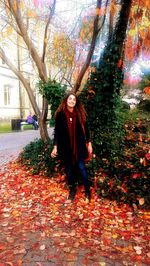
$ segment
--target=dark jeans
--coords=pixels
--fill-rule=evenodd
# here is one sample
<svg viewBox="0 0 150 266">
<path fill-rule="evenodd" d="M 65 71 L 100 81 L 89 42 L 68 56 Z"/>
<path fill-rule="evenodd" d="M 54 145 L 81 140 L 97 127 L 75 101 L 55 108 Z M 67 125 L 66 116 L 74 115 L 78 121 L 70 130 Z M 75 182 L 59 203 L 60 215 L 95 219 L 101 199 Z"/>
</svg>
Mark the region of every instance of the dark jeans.
<svg viewBox="0 0 150 266">
<path fill-rule="evenodd" d="M 77 168 L 77 166 L 80 171 L 82 178 L 83 183 L 85 190 L 85 191 L 89 191 L 90 187 L 89 183 L 88 178 L 87 172 L 85 164 L 83 160 L 81 160 L 77 162 L 76 165 L 66 165 L 65 168 L 65 172 L 67 177 L 68 183 L 70 189 L 75 189 L 76 185 L 75 180 L 75 173 Z"/>
<path fill-rule="evenodd" d="M 33 118 L 31 123 L 30 121 L 28 124 L 33 124 L 35 130 L 38 129 L 38 124 L 37 123 Z"/>
</svg>

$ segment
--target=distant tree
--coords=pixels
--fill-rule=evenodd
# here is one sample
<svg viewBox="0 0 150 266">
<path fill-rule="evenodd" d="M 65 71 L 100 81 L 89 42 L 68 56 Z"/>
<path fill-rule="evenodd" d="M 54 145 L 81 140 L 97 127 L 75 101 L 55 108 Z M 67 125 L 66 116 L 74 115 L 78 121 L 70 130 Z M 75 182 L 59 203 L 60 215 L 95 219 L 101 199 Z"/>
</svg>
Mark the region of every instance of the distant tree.
<svg viewBox="0 0 150 266">
<path fill-rule="evenodd" d="M 8 27 L 15 35 L 16 32 L 16 40 L 18 35 L 25 46 L 31 61 L 36 67 L 38 74 L 40 79 L 47 83 L 48 79 L 48 76 L 46 62 L 45 63 L 47 45 L 48 35 L 48 29 L 52 18 L 54 14 L 56 4 L 56 0 L 49 6 L 49 13 L 46 17 L 44 21 L 45 26 L 43 33 L 43 45 L 42 49 L 41 54 L 36 47 L 34 42 L 34 38 L 32 34 L 34 30 L 35 21 L 32 25 L 29 20 L 29 17 L 33 19 L 35 16 L 37 21 L 36 13 L 27 7 L 25 9 L 25 2 L 21 0 L 2 0 L 1 5 L 1 16 L 5 22 L 5 27 L 8 31 Z M 36 101 L 33 90 L 28 80 L 21 70 L 13 62 L 7 55 L 5 51 L 5 47 L 1 43 L 0 50 L 0 56 L 3 60 L 15 74 L 21 82 L 26 90 L 28 95 L 34 111 L 38 118 L 39 125 L 41 137 L 43 140 L 47 140 L 49 138 L 47 130 L 46 121 L 47 116 L 48 112 L 48 103 L 47 99 L 43 97 L 43 101 L 42 112 L 40 109 Z"/>
<path fill-rule="evenodd" d="M 72 70 L 73 65 L 75 60 L 75 46 L 73 40 L 63 32 L 59 32 L 55 33 L 51 44 L 48 48 L 48 53 L 49 53 L 48 57 L 48 61 L 52 67 L 52 72 L 54 72 L 54 66 L 56 69 L 54 76 L 54 79 L 61 81 L 59 82 L 64 82 L 65 79 L 67 83 L 71 83 L 70 78 L 70 76 L 69 76 Z"/>
<path fill-rule="evenodd" d="M 14 40 L 19 38 L 21 45 L 26 51 L 26 56 L 30 62 L 34 66 L 34 70 L 37 75 L 37 81 L 40 80 L 45 84 L 49 81 L 49 77 L 48 50 L 48 44 L 50 41 L 50 31 L 49 29 L 52 18 L 54 16 L 56 4 L 57 0 L 33 1 L 29 1 L 28 3 L 24 0 L 2 0 L 0 4 L 1 18 L 4 23 L 1 24 L 2 34 L 3 37 L 9 37 L 9 42 L 14 44 Z M 15 74 L 23 85 L 26 90 L 30 100 L 33 109 L 38 118 L 39 125 L 41 138 L 45 141 L 49 138 L 47 130 L 46 122 L 48 111 L 48 103 L 47 99 L 43 96 L 42 112 L 40 109 L 34 95 L 34 88 L 32 88 L 27 77 L 25 76 L 23 71 L 18 67 L 17 63 L 9 57 L 7 48 L 6 39 L 4 39 L 0 46 L 0 56 L 3 60 Z M 71 43 L 70 39 L 66 39 L 66 49 Z M 74 56 L 70 48 L 71 53 L 70 54 L 71 62 Z M 97 0 L 97 6 L 102 2 Z M 63 57 L 63 61 L 64 60 L 67 56 Z M 42 7 L 42 13 L 40 12 Z M 63 37 L 63 38 L 65 42 L 65 37 Z M 64 50 L 63 55 L 66 50 Z M 17 45 L 16 48 L 17 51 Z"/>
</svg>

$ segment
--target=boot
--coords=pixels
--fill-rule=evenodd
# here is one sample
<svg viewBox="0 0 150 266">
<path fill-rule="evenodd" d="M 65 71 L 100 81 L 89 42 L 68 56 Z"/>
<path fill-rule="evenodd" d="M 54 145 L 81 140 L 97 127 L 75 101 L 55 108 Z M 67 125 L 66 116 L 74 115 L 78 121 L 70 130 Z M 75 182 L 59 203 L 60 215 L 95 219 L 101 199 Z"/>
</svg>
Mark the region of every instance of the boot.
<svg viewBox="0 0 150 266">
<path fill-rule="evenodd" d="M 90 202 L 91 198 L 91 194 L 90 189 L 86 190 L 85 191 L 85 196 L 86 202 Z"/>
<path fill-rule="evenodd" d="M 69 200 L 73 201 L 75 197 L 76 193 L 76 189 L 74 188 L 70 188 L 68 199 Z"/>
</svg>

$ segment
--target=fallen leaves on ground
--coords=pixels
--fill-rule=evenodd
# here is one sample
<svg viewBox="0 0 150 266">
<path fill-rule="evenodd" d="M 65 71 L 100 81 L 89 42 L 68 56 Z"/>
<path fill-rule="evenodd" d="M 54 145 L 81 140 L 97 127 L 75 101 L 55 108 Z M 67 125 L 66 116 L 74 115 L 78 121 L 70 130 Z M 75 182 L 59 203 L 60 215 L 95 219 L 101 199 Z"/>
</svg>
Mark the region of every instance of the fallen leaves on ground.
<svg viewBox="0 0 150 266">
<path fill-rule="evenodd" d="M 49 178 L 45 176 L 31 175 L 16 163 L 11 163 L 0 172 L 0 186 L 1 190 L 0 199 L 0 266 L 10 265 L 13 266 L 30 265 L 29 263 L 33 262 L 37 265 L 46 265 L 41 262 L 56 263 L 53 265 L 90 265 L 94 266 L 101 265 L 112 265 L 108 263 L 116 262 L 123 263 L 120 265 L 150 265 L 150 235 L 147 234 L 150 230 L 150 212 L 141 210 L 135 215 L 127 204 L 118 205 L 115 201 L 99 198 L 92 187 L 92 198 L 89 204 L 86 203 L 82 185 L 78 189 L 77 194 L 73 203 L 67 203 L 68 192 L 65 182 L 58 182 L 58 178 Z M 141 198 L 141 204 L 144 204 Z"/>
</svg>

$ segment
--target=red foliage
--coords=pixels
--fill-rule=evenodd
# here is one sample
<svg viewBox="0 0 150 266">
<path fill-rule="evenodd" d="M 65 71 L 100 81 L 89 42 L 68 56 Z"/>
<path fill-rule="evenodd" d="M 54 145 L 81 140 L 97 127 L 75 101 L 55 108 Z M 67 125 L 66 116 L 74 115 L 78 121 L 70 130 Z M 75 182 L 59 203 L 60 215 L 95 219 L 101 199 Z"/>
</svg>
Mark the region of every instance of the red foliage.
<svg viewBox="0 0 150 266">
<path fill-rule="evenodd" d="M 150 87 L 149 86 L 147 87 L 144 88 L 144 93 L 150 95 Z"/>
<path fill-rule="evenodd" d="M 0 251 L 1 249 L 0 260 L 1 264 L 20 266 L 24 263 L 29 265 L 33 262 L 33 258 L 37 265 L 42 265 L 41 261 L 63 265 L 64 261 L 68 262 L 77 263 L 81 259 L 86 265 L 90 265 L 92 258 L 92 265 L 98 265 L 104 255 L 112 262 L 122 262 L 133 265 L 137 262 L 143 263 L 148 263 L 150 255 L 148 248 L 149 246 L 149 240 L 147 237 L 147 230 L 150 225 L 150 215 L 148 211 L 141 210 L 136 218 L 129 206 L 125 204 L 119 205 L 106 199 L 99 198 L 95 192 L 94 187 L 92 190 L 92 198 L 90 203 L 86 205 L 82 186 L 78 188 L 77 194 L 73 203 L 68 203 L 66 200 L 68 193 L 64 180 L 59 177 L 50 179 L 45 176 L 32 176 L 29 172 L 22 168 L 16 163 L 10 163 L 5 170 L 1 170 L 1 174 L 0 185 L 1 189 L 0 202 L 0 213 L 1 211 L 0 222 L 1 233 L 0 240 Z"/>
</svg>

